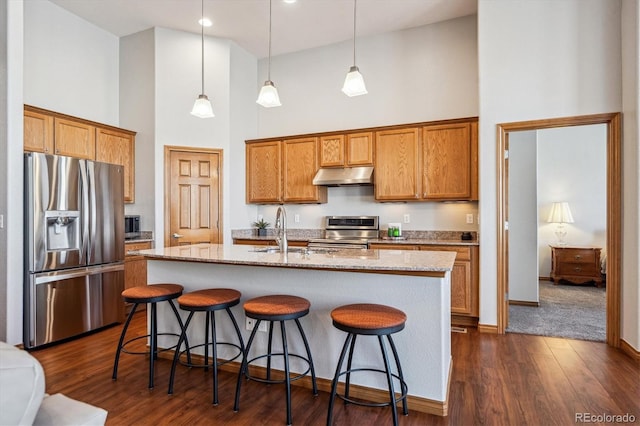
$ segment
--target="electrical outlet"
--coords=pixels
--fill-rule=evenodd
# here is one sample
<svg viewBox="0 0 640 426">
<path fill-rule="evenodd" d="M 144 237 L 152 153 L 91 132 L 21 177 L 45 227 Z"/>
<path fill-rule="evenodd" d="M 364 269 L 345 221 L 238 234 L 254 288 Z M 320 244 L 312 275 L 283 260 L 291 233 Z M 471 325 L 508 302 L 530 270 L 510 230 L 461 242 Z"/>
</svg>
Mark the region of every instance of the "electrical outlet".
<svg viewBox="0 0 640 426">
<path fill-rule="evenodd" d="M 404 214 L 404 215 L 403 219 L 405 224 L 411 223 L 410 222 L 410 214 Z"/>
<path fill-rule="evenodd" d="M 253 328 L 257 320 L 254 319 L 249 317 L 245 317 L 245 326 L 246 330 L 250 331 L 254 329 Z M 265 332 L 267 332 L 267 323 L 266 321 L 262 321 L 259 326 L 258 331 Z"/>
<path fill-rule="evenodd" d="M 295 214 L 294 217 L 294 221 L 295 223 L 299 223 L 300 221 L 300 216 L 299 214 Z"/>
<path fill-rule="evenodd" d="M 3 229 L 4 227 L 4 215 L 0 214 L 0 229 Z"/>
<path fill-rule="evenodd" d="M 474 219 L 473 214 L 466 214 L 466 223 L 468 224 L 472 224 L 474 223 Z"/>
</svg>

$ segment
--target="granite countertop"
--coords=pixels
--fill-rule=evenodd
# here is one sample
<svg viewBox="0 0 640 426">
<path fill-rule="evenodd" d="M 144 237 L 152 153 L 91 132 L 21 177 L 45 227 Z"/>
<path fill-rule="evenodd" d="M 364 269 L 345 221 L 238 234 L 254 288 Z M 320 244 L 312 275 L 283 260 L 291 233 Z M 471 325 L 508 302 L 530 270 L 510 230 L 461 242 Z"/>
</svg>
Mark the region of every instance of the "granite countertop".
<svg viewBox="0 0 640 426">
<path fill-rule="evenodd" d="M 188 246 L 182 246 L 136 251 L 131 253 L 142 255 L 150 259 L 227 264 L 312 269 L 321 269 L 360 272 L 389 272 L 410 275 L 428 275 L 441 276 L 444 272 L 452 270 L 456 255 L 454 252 L 427 251 L 409 251 L 345 249 L 341 250 L 329 249 L 306 250 L 298 247 L 289 247 L 292 251 L 285 255 L 278 252 L 268 251 L 268 247 L 260 246 L 219 244 L 197 244 Z"/>
<path fill-rule="evenodd" d="M 369 243 L 396 245 L 405 245 L 409 244 L 418 245 L 445 245 L 478 246 L 479 242 L 477 236 L 477 232 L 471 232 L 472 240 L 461 240 L 462 231 L 403 231 L 404 239 L 388 239 L 383 235 L 385 231 L 381 231 L 381 238 L 377 239 L 370 239 Z M 287 241 L 298 241 L 307 242 L 312 239 L 324 238 L 324 231 L 320 229 L 287 229 Z M 232 238 L 237 239 L 263 241 L 275 241 L 275 236 L 272 229 L 268 229 L 267 236 L 257 236 L 254 229 L 232 230 Z"/>
</svg>

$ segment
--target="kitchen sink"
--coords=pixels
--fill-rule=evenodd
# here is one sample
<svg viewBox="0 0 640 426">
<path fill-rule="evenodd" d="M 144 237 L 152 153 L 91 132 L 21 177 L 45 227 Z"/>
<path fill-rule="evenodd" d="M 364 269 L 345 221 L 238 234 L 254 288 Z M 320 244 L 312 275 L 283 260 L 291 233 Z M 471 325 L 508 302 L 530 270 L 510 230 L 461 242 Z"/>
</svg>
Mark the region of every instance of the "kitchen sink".
<svg viewBox="0 0 640 426">
<path fill-rule="evenodd" d="M 329 248 L 319 248 L 297 247 L 288 247 L 287 252 L 290 253 L 300 253 L 305 255 L 312 254 L 323 254 L 334 253 L 338 250 Z M 254 247 L 248 251 L 263 253 L 280 253 L 280 247 L 270 246 L 265 247 Z"/>
</svg>

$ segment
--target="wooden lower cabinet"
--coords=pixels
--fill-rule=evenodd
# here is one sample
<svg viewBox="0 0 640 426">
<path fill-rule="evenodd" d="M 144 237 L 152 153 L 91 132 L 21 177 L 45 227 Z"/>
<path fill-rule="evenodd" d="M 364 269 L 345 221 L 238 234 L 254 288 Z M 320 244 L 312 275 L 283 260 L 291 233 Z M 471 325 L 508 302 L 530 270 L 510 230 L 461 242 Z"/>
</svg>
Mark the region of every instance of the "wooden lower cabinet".
<svg viewBox="0 0 640 426">
<path fill-rule="evenodd" d="M 451 303 L 452 325 L 469 326 L 477 326 L 479 314 L 479 291 L 478 246 L 438 245 L 406 244 L 400 245 L 392 244 L 370 244 L 370 248 L 377 249 L 416 250 L 441 251 L 456 251 L 456 256 L 451 275 Z"/>
<path fill-rule="evenodd" d="M 147 286 L 147 260 L 143 256 L 135 255 L 125 255 L 124 285 L 124 289 L 142 286 Z M 149 240 L 145 242 L 137 242 L 125 243 L 125 253 L 135 250 L 142 250 L 152 248 L 152 244 Z M 128 315 L 132 307 L 130 303 L 125 303 L 125 314 Z M 146 309 L 146 305 L 140 305 L 138 310 Z"/>
<path fill-rule="evenodd" d="M 256 239 L 246 238 L 237 238 L 233 239 L 233 243 L 239 245 L 272 246 L 276 246 L 277 244 L 275 240 Z M 293 247 L 306 247 L 309 243 L 306 241 L 288 241 L 288 246 Z"/>
</svg>

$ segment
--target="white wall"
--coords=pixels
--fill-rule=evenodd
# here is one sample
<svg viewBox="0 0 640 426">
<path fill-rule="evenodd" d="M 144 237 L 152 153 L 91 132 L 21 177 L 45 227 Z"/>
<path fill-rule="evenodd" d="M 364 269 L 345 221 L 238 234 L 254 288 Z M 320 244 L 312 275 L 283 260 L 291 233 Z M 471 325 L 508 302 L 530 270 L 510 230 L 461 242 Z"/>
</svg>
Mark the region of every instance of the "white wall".
<svg viewBox="0 0 640 426">
<path fill-rule="evenodd" d="M 119 122 L 118 107 L 119 82 L 118 77 L 118 38 L 111 34 L 93 25 L 49 1 L 24 1 L 24 103 L 103 123 L 118 126 Z"/>
<path fill-rule="evenodd" d="M 525 0 L 478 0 L 478 30 L 480 109 L 480 139 L 479 160 L 481 177 L 480 184 L 480 232 L 482 239 L 482 249 L 480 253 L 480 323 L 484 325 L 497 325 L 497 228 L 496 124 L 500 123 L 618 111 L 622 109 L 620 1 L 582 0 L 568 0 L 560 2 L 541 2 Z"/>
<path fill-rule="evenodd" d="M 475 15 L 417 28 L 375 36 L 357 38 L 357 64 L 364 77 L 369 94 L 351 99 L 340 92 L 344 78 L 352 62 L 352 45 L 351 41 L 272 58 L 271 77 L 278 89 L 283 106 L 276 108 L 259 108 L 258 137 L 267 137 L 417 122 L 451 118 L 477 116 L 478 110 L 477 26 Z M 328 187 L 328 203 L 320 205 L 287 205 L 289 226 L 295 228 L 322 228 L 322 217 L 326 215 L 379 215 L 382 223 L 402 221 L 404 213 L 410 215 L 411 223 L 402 225 L 404 229 L 429 230 L 477 230 L 477 224 L 466 224 L 465 217 L 467 213 L 477 214 L 477 203 L 375 203 L 372 187 Z M 276 207 L 260 206 L 255 211 L 255 215 L 262 215 L 273 224 Z M 267 76 L 267 59 L 259 62 L 258 81 L 261 86 Z M 234 224 L 236 228 L 249 228 L 250 222 Z M 296 213 L 300 216 L 300 223 L 295 223 L 292 219 Z"/>
<path fill-rule="evenodd" d="M 556 224 L 546 222 L 553 202 L 560 201 L 568 201 L 575 223 L 564 225 L 567 232 L 567 244 L 577 246 L 594 246 L 602 248 L 602 253 L 606 253 L 606 208 L 607 204 L 606 169 L 606 147 L 607 129 L 605 125 L 591 125 L 541 130 L 537 132 L 538 144 L 538 202 L 539 220 L 538 224 L 539 276 L 550 276 L 551 258 L 549 245 L 558 242 L 555 234 Z"/>
<path fill-rule="evenodd" d="M 638 268 L 640 261 L 640 230 L 639 226 L 640 196 L 640 177 L 639 173 L 640 157 L 640 140 L 640 6 L 637 0 L 622 0 L 622 74 L 623 82 L 622 99 L 624 144 L 623 169 L 624 202 L 623 223 L 622 296 L 622 312 L 621 334 L 624 339 L 637 350 L 640 350 L 640 278 Z"/>
<path fill-rule="evenodd" d="M 153 160 L 155 151 L 155 38 L 153 28 L 120 39 L 119 49 L 120 67 L 119 107 L 120 115 L 120 127 L 136 130 L 135 155 L 135 203 L 125 205 L 125 214 L 137 214 L 141 216 L 141 230 L 148 231 L 153 230 L 155 226 L 155 206 L 154 187 L 156 166 Z"/>
<path fill-rule="evenodd" d="M 13 177 L 23 175 L 22 157 L 23 109 L 22 79 L 23 67 L 23 1 L 13 1 L 0 3 L 0 100 L 0 176 L 0 181 L 5 182 L 0 190 L 0 213 L 3 217 L 4 226 L 0 228 L 0 340 L 12 343 L 22 342 L 22 285 L 23 233 L 22 180 Z"/>
<path fill-rule="evenodd" d="M 509 133 L 509 191 L 508 195 L 509 211 L 509 230 L 508 235 L 509 241 L 508 266 L 509 300 L 518 301 L 539 302 L 538 283 L 538 264 L 537 235 L 538 227 L 537 188 L 536 132 L 532 131 Z"/>
</svg>

